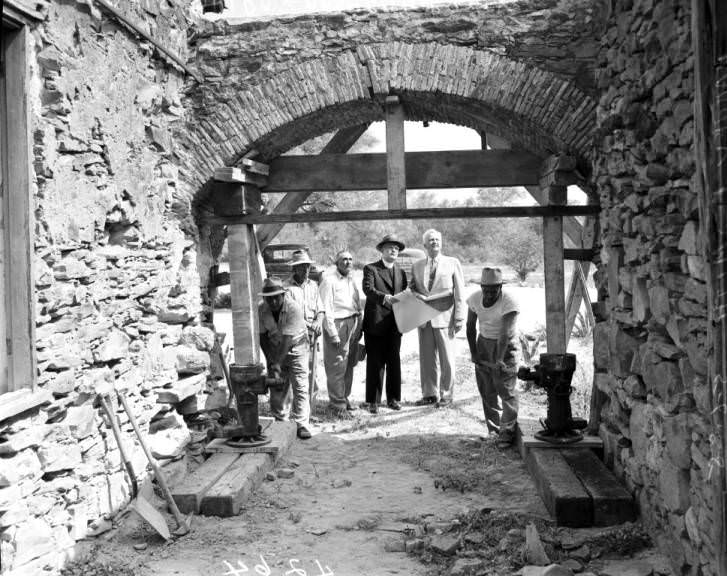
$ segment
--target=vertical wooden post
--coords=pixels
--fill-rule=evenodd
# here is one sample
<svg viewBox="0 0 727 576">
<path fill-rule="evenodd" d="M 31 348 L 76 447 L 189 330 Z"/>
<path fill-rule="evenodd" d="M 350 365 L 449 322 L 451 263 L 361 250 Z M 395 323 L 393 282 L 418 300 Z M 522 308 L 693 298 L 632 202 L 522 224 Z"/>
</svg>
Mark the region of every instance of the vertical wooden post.
<svg viewBox="0 0 727 576">
<path fill-rule="evenodd" d="M 563 248 L 563 220 L 561 216 L 555 217 L 544 217 L 543 222 L 544 264 L 545 284 L 546 316 L 546 340 L 548 353 L 562 354 L 566 352 L 567 345 L 565 319 L 564 271 Z M 548 198 L 548 204 L 565 204 L 567 200 L 567 186 L 552 185 L 547 188 Z"/>
<path fill-rule="evenodd" d="M 254 249 L 256 242 L 252 225 L 229 225 L 228 230 L 228 248 L 230 271 L 230 284 L 232 315 L 233 341 L 235 356 L 235 363 L 247 365 L 260 363 L 259 328 L 258 323 L 257 302 L 258 298 L 254 278 L 254 269 L 251 263 L 250 256 Z"/>
<path fill-rule="evenodd" d="M 388 96 L 386 100 L 385 112 L 386 128 L 387 174 L 388 204 L 389 210 L 406 210 L 406 204 L 405 144 L 404 139 L 404 110 L 397 96 Z"/>
</svg>

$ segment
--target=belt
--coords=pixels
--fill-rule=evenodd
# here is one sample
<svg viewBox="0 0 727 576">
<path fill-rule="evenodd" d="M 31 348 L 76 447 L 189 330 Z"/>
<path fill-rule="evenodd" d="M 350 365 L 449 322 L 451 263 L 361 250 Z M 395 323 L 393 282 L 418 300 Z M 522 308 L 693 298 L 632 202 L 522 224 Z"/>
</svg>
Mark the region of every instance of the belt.
<svg viewBox="0 0 727 576">
<path fill-rule="evenodd" d="M 361 315 L 357 313 L 349 316 L 339 318 L 335 318 L 335 320 L 346 320 L 352 318 L 354 318 L 359 316 Z"/>
</svg>

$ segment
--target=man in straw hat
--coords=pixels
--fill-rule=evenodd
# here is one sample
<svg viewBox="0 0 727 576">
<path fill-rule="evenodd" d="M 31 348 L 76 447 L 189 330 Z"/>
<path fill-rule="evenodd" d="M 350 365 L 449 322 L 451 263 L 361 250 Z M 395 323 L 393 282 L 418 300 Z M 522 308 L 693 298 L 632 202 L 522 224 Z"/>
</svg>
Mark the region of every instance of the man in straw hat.
<svg viewBox="0 0 727 576">
<path fill-rule="evenodd" d="M 358 287 L 352 277 L 353 259 L 351 252 L 343 250 L 336 254 L 336 268 L 322 277 L 319 290 L 325 313 L 323 326 L 324 358 L 330 409 L 339 417 L 349 418 L 348 411 L 356 410 L 349 400 L 352 387 L 353 370 L 357 357 L 357 343 L 360 337 L 362 310 L 361 298 Z"/>
<path fill-rule="evenodd" d="M 519 310 L 517 303 L 510 293 L 502 289 L 502 274 L 499 268 L 485 267 L 482 272 L 481 281 L 481 291 L 473 294 L 467 299 L 468 309 L 466 332 L 472 361 L 475 365 L 476 382 L 481 396 L 488 430 L 499 435 L 497 444 L 502 447 L 511 445 L 515 439 L 518 411 L 518 399 L 515 391 L 518 350 L 516 323 Z"/>
<path fill-rule="evenodd" d="M 317 284 L 309 276 L 313 261 L 306 250 L 301 249 L 293 252 L 289 264 L 291 268 L 291 274 L 284 282 L 286 289 L 295 302 L 302 308 L 310 342 L 309 369 L 309 392 L 311 396 L 310 401 L 313 402 L 313 396 L 318 391 L 317 372 L 312 362 L 317 361 L 318 339 L 322 331 L 322 322 L 324 315 L 323 304 L 320 298 Z"/>
<path fill-rule="evenodd" d="M 282 283 L 276 279 L 266 278 L 261 292 L 262 300 L 259 306 L 260 343 L 268 364 L 268 374 L 272 377 L 278 377 L 284 380 L 283 389 L 270 389 L 270 406 L 275 419 L 287 420 L 290 405 L 286 406 L 286 399 L 292 387 L 293 404 L 290 415 L 297 425 L 297 434 L 300 439 L 309 439 L 311 435 L 309 428 L 310 410 L 308 384 L 308 364 L 309 346 L 308 335 L 302 309 L 286 291 Z"/>
<path fill-rule="evenodd" d="M 363 270 L 363 290 L 366 296 L 363 324 L 367 358 L 366 371 L 366 402 L 371 413 L 378 413 L 378 404 L 381 398 L 384 374 L 386 372 L 386 395 L 388 407 L 394 410 L 400 410 L 401 390 L 401 367 L 400 360 L 401 334 L 397 326 L 392 307 L 395 295 L 407 288 L 406 273 L 395 264 L 399 253 L 405 247 L 395 234 L 388 234 L 375 246 L 381 254 L 380 260 L 365 266 Z"/>
</svg>

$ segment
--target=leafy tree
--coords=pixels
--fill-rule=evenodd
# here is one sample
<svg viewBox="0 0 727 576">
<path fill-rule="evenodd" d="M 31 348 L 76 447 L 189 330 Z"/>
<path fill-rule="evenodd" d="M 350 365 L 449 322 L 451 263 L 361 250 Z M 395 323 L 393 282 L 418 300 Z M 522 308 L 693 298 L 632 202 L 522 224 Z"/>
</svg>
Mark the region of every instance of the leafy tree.
<svg viewBox="0 0 727 576">
<path fill-rule="evenodd" d="M 529 274 L 537 269 L 542 262 L 542 238 L 526 218 L 507 219 L 507 224 L 503 226 L 499 236 L 500 244 L 499 260 L 514 269 L 520 281 L 524 282 Z"/>
</svg>

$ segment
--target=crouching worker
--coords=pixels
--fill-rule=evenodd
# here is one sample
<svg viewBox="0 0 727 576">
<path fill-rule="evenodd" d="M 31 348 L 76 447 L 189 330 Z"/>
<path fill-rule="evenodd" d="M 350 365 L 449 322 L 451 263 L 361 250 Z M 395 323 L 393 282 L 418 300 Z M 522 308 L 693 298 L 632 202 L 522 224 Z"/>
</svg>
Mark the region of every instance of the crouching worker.
<svg viewBox="0 0 727 576">
<path fill-rule="evenodd" d="M 282 379 L 284 383 L 283 388 L 270 388 L 270 403 L 271 411 L 276 420 L 287 420 L 289 416 L 296 422 L 298 438 L 307 439 L 311 437 L 309 420 L 310 414 L 308 383 L 309 345 L 307 328 L 302 309 L 287 292 L 280 281 L 268 278 L 264 282 L 261 294 L 263 299 L 259 306 L 260 344 L 267 360 L 268 376 Z M 292 412 L 289 398 L 292 388 Z"/>
<path fill-rule="evenodd" d="M 472 361 L 475 365 L 476 382 L 481 396 L 488 430 L 499 435 L 497 444 L 501 447 L 508 446 L 514 442 L 518 413 L 518 399 L 516 393 L 517 350 L 518 346 L 516 324 L 519 309 L 514 297 L 502 289 L 502 276 L 500 268 L 485 267 L 482 272 L 481 283 L 481 292 L 474 293 L 467 299 L 468 313 L 466 333 Z"/>
</svg>

